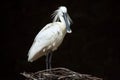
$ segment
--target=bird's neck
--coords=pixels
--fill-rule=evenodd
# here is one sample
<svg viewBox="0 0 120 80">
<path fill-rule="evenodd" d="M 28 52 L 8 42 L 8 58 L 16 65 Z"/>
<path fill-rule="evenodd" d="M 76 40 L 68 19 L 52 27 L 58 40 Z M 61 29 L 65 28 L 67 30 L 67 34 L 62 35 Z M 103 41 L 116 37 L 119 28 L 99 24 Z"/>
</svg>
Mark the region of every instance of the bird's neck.
<svg viewBox="0 0 120 80">
<path fill-rule="evenodd" d="M 64 18 L 62 16 L 58 17 L 60 18 L 60 22 L 64 25 L 66 26 L 66 24 Z"/>
</svg>

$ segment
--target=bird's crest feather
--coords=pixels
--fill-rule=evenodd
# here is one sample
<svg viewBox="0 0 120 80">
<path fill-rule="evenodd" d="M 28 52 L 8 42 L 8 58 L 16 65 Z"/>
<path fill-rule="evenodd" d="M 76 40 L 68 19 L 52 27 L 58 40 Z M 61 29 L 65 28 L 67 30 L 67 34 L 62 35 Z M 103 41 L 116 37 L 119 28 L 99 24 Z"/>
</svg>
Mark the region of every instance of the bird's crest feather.
<svg viewBox="0 0 120 80">
<path fill-rule="evenodd" d="M 60 21 L 59 16 L 64 14 L 62 12 L 60 9 L 60 6 L 57 10 L 56 9 L 52 15 L 52 17 L 53 19 L 54 17 L 53 22 L 57 22 L 58 21 L 59 22 Z M 69 26 L 72 22 L 72 20 L 68 14 L 67 13 L 67 18 Z"/>
</svg>

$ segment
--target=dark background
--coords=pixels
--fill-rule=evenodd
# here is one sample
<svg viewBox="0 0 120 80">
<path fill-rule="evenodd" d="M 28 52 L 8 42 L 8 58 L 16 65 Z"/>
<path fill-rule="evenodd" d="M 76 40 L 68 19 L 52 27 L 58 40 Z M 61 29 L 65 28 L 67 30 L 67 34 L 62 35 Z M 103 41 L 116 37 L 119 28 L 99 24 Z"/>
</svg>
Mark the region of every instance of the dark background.
<svg viewBox="0 0 120 80">
<path fill-rule="evenodd" d="M 113 2 L 109 0 L 18 0 L 11 0 L 7 1 L 5 0 L 2 2 L 1 9 L 1 29 L 1 47 L 0 66 L 0 76 L 1 76 L 0 80 L 23 80 L 24 77 L 23 77 L 19 74 L 24 71 L 29 72 L 34 72 L 36 71 L 45 69 L 45 56 L 32 63 L 28 63 L 27 60 L 27 53 L 32 44 L 33 41 L 35 36 L 46 24 L 52 22 L 51 15 L 55 9 L 56 10 L 59 6 L 63 5 L 67 7 L 68 8 L 68 12 L 71 17 L 73 21 L 71 28 L 73 32 L 72 34 L 67 34 L 62 44 L 57 51 L 55 51 L 53 55 L 52 66 L 55 67 L 65 67 L 77 72 L 86 74 L 90 74 L 95 76 L 104 78 L 106 80 L 118 80 L 118 78 L 120 67 L 119 40 L 119 28 L 116 27 L 120 27 L 119 22 L 118 22 L 120 18 L 119 13 L 118 2 L 115 1 Z"/>
</svg>

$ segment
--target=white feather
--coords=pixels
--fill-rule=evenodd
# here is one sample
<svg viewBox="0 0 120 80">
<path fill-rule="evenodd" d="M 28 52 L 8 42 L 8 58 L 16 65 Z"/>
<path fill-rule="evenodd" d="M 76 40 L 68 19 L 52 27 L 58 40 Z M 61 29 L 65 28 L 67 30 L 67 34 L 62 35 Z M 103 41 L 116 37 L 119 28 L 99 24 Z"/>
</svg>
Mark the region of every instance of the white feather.
<svg viewBox="0 0 120 80">
<path fill-rule="evenodd" d="M 57 49 L 60 45 L 61 44 L 66 33 L 66 25 L 64 20 L 62 16 L 62 14 L 61 7 L 53 13 L 54 18 L 53 22 L 48 24 L 39 32 L 35 38 L 33 43 L 28 53 L 28 61 L 31 62 L 36 60 L 47 53 L 51 51 L 53 51 Z M 71 20 L 69 16 L 68 17 L 69 25 L 71 22 Z M 66 8 L 65 6 L 64 8 Z M 64 10 L 65 12 L 65 9 Z M 67 9 L 66 10 L 67 12 Z"/>
</svg>

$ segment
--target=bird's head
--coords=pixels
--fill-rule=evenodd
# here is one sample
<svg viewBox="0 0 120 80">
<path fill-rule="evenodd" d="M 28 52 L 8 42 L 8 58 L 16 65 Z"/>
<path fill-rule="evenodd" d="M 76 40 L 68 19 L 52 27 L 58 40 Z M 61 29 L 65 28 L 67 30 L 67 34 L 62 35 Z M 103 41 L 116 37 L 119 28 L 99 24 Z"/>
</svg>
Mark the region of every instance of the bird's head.
<svg viewBox="0 0 120 80">
<path fill-rule="evenodd" d="M 62 23 L 62 20 L 65 22 L 66 26 L 67 33 L 71 33 L 72 31 L 70 28 L 70 26 L 72 22 L 72 21 L 67 12 L 67 8 L 64 6 L 60 6 L 53 14 L 54 19 L 53 22 L 61 21 Z M 64 19 L 61 19 L 59 18 L 62 17 Z"/>
</svg>

